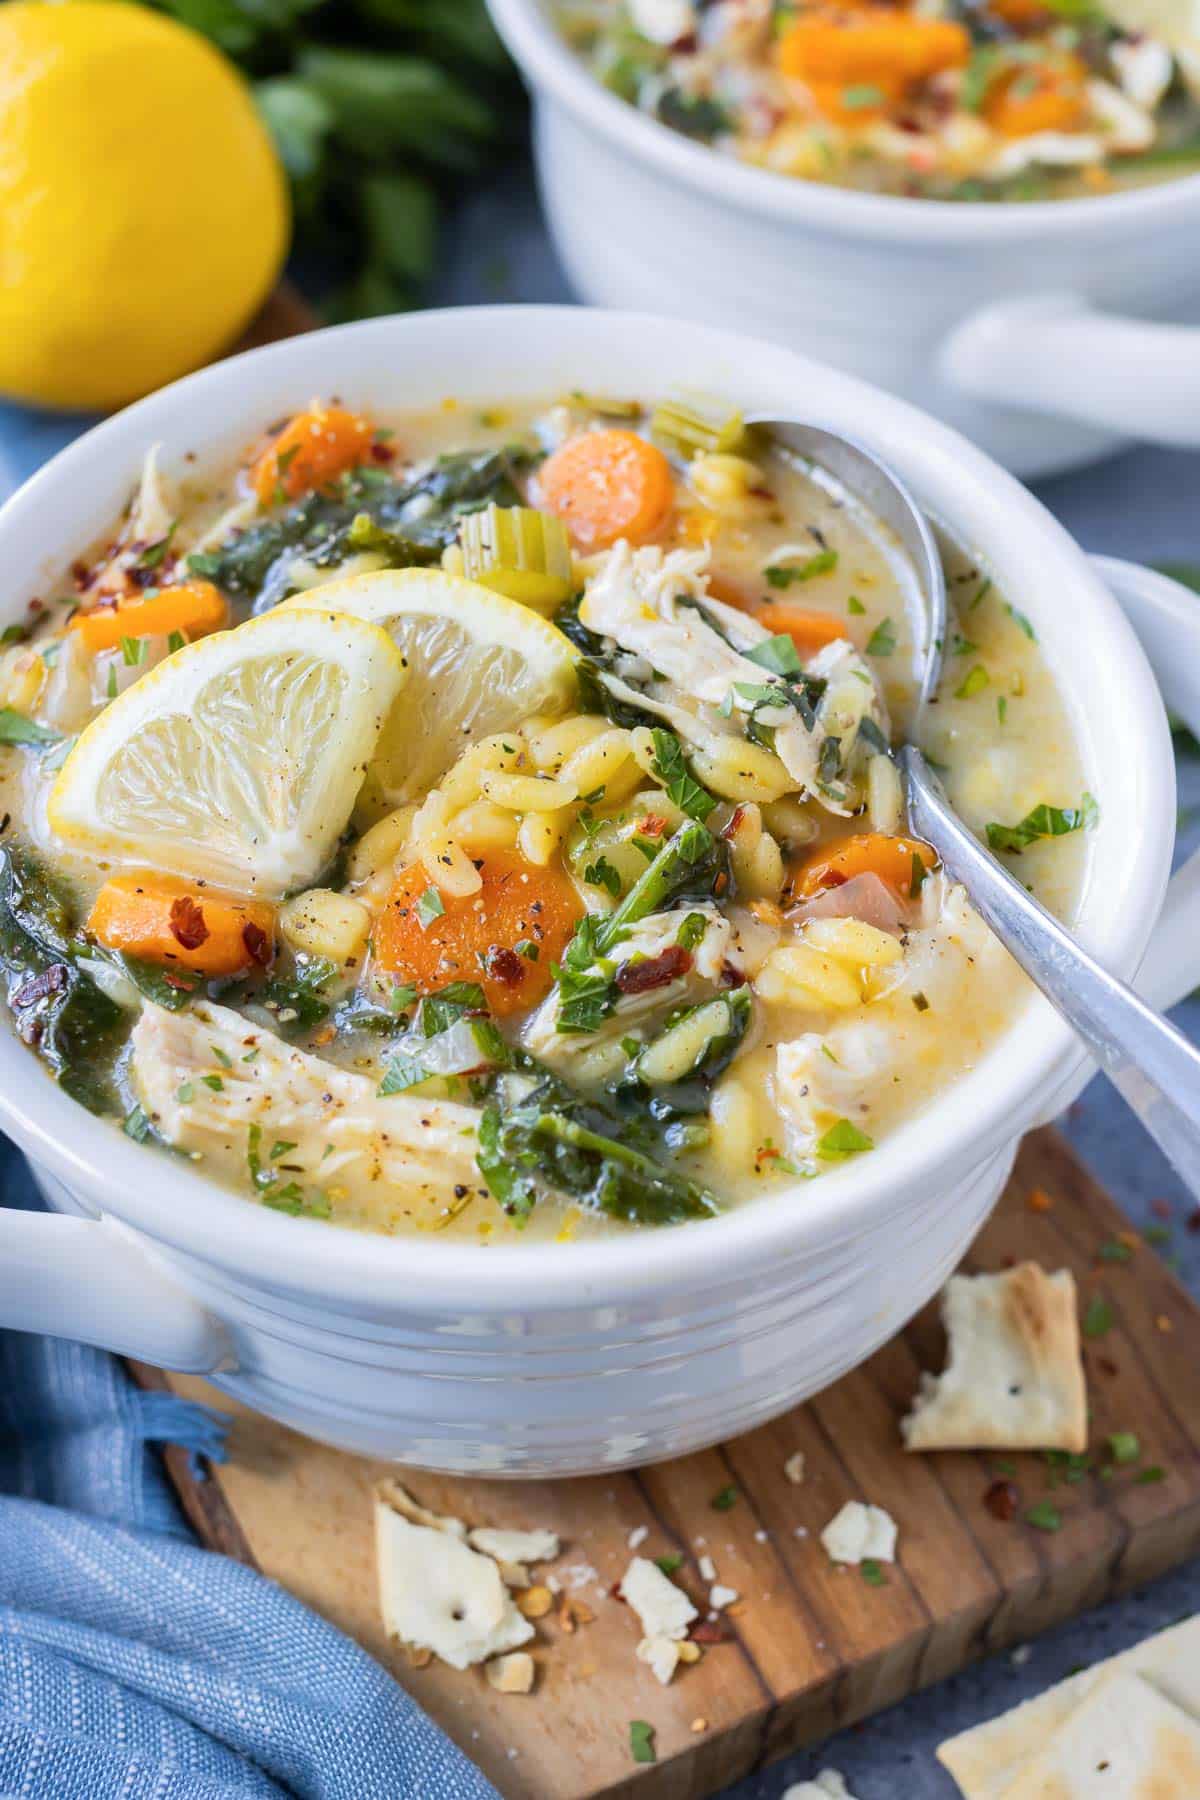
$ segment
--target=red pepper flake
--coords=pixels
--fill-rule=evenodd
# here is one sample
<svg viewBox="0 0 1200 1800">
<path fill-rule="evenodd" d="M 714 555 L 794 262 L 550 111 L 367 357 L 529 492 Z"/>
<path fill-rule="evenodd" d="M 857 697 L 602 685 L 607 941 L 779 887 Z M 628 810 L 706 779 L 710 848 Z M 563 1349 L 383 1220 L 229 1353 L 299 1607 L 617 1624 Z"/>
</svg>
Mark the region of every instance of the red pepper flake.
<svg viewBox="0 0 1200 1800">
<path fill-rule="evenodd" d="M 1053 1197 L 1041 1188 L 1033 1188 L 1027 1196 L 1027 1206 L 1032 1211 L 1040 1213 L 1046 1213 L 1052 1210 L 1054 1205 Z"/>
<path fill-rule="evenodd" d="M 710 1620 L 704 1619 L 693 1624 L 688 1634 L 691 1641 L 701 1644 L 712 1645 L 733 1641 L 732 1634 L 726 1630 L 721 1620 Z"/>
<path fill-rule="evenodd" d="M 191 896 L 185 895 L 174 900 L 170 908 L 169 921 L 171 931 L 177 942 L 186 950 L 196 950 L 207 940 L 210 934 L 204 919 L 202 908 Z"/>
<path fill-rule="evenodd" d="M 252 962 L 261 967 L 269 966 L 272 956 L 272 944 L 266 932 L 254 921 L 247 921 L 242 930 L 242 942 Z"/>
<path fill-rule="evenodd" d="M 647 814 L 637 822 L 636 835 L 656 839 L 665 835 L 668 825 L 667 819 L 659 815 Z"/>
<path fill-rule="evenodd" d="M 196 981 L 184 977 L 169 970 L 163 970 L 163 978 L 167 985 L 180 992 L 191 993 L 195 991 Z"/>
<path fill-rule="evenodd" d="M 720 834 L 723 839 L 731 841 L 735 838 L 746 816 L 746 809 L 744 805 L 737 805 L 728 822 Z"/>
<path fill-rule="evenodd" d="M 1116 1377 L 1119 1373 L 1119 1366 L 1114 1360 L 1106 1356 L 1100 1356 L 1095 1359 L 1101 1372 L 1110 1377 Z"/>
<path fill-rule="evenodd" d="M 1192 1211 L 1186 1222 L 1186 1228 L 1191 1232 L 1200 1232 L 1200 1205 Z"/>
<path fill-rule="evenodd" d="M 624 963 L 616 970 L 615 983 L 622 994 L 638 994 L 654 990 L 686 975 L 691 968 L 693 960 L 691 954 L 680 946 L 673 945 L 666 948 L 656 956 Z"/>
<path fill-rule="evenodd" d="M 720 985 L 727 989 L 737 989 L 746 984 L 747 978 L 743 970 L 739 969 L 729 961 L 724 961 L 720 973 Z"/>
<path fill-rule="evenodd" d="M 1003 1522 L 1008 1522 L 1015 1518 L 1020 1504 L 1020 1494 L 1018 1488 L 1011 1480 L 999 1479 L 990 1484 L 983 1497 L 983 1503 L 990 1515 Z"/>
<path fill-rule="evenodd" d="M 1171 1219 L 1173 1210 L 1170 1201 L 1164 1198 L 1157 1198 L 1151 1201 L 1151 1210 L 1155 1217 L 1164 1221 Z"/>
<path fill-rule="evenodd" d="M 493 944 L 486 952 L 484 965 L 487 975 L 507 987 L 517 988 L 525 978 L 526 965 L 523 959 L 513 948 Z"/>
<path fill-rule="evenodd" d="M 376 441 L 370 446 L 370 455 L 373 462 L 384 465 L 389 464 L 395 460 L 396 452 L 393 447 L 385 443 Z"/>
</svg>

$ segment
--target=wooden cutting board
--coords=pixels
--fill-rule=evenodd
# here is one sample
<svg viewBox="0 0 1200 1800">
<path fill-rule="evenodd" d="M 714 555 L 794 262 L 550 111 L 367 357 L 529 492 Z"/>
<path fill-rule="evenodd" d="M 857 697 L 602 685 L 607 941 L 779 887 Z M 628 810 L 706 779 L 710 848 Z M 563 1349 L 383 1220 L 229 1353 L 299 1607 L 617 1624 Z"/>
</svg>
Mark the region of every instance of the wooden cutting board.
<svg viewBox="0 0 1200 1800">
<path fill-rule="evenodd" d="M 1156 1254 L 1131 1236 L 1124 1217 L 1052 1130 L 1027 1139 L 1005 1197 L 968 1256 L 968 1268 L 994 1271 L 1026 1256 L 1075 1270 L 1084 1309 L 1097 1296 L 1111 1304 L 1112 1326 L 1086 1343 L 1095 1467 L 1104 1467 L 1109 1433 L 1135 1430 L 1144 1453 L 1138 1465 L 1103 1475 L 1051 1469 L 1041 1456 L 905 1455 L 897 1431 L 923 1368 L 940 1369 L 944 1347 L 933 1307 L 857 1371 L 791 1414 L 718 1448 L 628 1475 L 520 1484 L 420 1474 L 403 1477 L 421 1503 L 476 1525 L 550 1527 L 564 1540 L 555 1575 L 596 1617 L 567 1633 L 553 1611 L 537 1625 L 538 1686 L 529 1698 L 494 1693 L 478 1669 L 461 1674 L 434 1662 L 420 1668 L 383 1635 L 374 1580 L 371 1490 L 388 1466 L 326 1449 L 231 1403 L 200 1380 L 138 1369 L 139 1379 L 234 1411 L 228 1458 L 206 1481 L 193 1480 L 179 1451 L 167 1457 L 185 1508 L 205 1541 L 276 1579 L 380 1659 L 511 1800 L 677 1799 L 707 1795 L 748 1772 L 953 1672 L 976 1655 L 1019 1642 L 1178 1563 L 1200 1549 L 1200 1311 Z M 636 1658 L 637 1620 L 609 1591 L 629 1563 L 629 1534 L 646 1531 L 640 1554 L 683 1553 L 678 1578 L 698 1601 L 706 1594 L 697 1559 L 706 1553 L 741 1600 L 722 1616 L 729 1641 L 711 1645 L 665 1689 Z M 828 1563 L 817 1534 L 850 1497 L 881 1504 L 899 1521 L 899 1560 L 880 1587 Z M 982 1503 L 991 1482 L 1007 1473 L 1021 1491 L 1018 1518 L 1004 1522 Z M 654 1725 L 658 1763 L 638 1768 L 631 1760 L 629 1722 L 637 1718 Z M 1059 1510 L 1061 1529 L 1049 1533 L 1024 1522 L 1024 1510 L 1042 1500 Z M 787 1480 L 783 1464 L 799 1449 L 807 1461 L 803 1485 Z M 722 1511 L 712 1501 L 733 1487 L 737 1498 Z"/>
</svg>

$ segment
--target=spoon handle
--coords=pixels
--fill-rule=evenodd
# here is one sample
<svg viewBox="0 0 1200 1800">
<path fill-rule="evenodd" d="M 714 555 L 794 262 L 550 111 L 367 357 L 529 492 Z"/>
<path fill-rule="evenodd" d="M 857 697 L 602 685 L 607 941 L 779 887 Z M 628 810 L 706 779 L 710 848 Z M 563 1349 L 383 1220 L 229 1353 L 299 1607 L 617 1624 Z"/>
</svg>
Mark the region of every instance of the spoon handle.
<svg viewBox="0 0 1200 1800">
<path fill-rule="evenodd" d="M 1180 1032 L 1146 1005 L 1127 985 L 1105 971 L 981 844 L 954 813 L 919 749 L 906 745 L 897 757 L 905 780 L 912 830 L 936 849 L 951 876 L 965 887 L 974 906 L 1023 969 L 1080 1036 L 1194 1195 L 1200 1198 L 1200 1054 Z"/>
</svg>

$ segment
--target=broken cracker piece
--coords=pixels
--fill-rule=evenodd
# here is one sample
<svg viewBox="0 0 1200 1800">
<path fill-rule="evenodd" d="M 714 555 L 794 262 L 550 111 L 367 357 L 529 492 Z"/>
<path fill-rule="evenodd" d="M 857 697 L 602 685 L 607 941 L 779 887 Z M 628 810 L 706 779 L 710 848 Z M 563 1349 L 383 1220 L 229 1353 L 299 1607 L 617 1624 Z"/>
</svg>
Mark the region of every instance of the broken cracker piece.
<svg viewBox="0 0 1200 1800">
<path fill-rule="evenodd" d="M 536 1668 L 533 1658 L 527 1651 L 516 1651 L 493 1658 L 485 1665 L 485 1674 L 490 1685 L 499 1692 L 511 1694 L 528 1694 L 533 1690 Z"/>
<path fill-rule="evenodd" d="M 527 1564 L 552 1560 L 559 1555 L 560 1541 L 556 1534 L 547 1530 L 511 1530 L 482 1527 L 470 1530 L 467 1537 L 472 1547 L 482 1551 L 501 1563 Z"/>
<path fill-rule="evenodd" d="M 669 1684 L 680 1660 L 680 1641 L 660 1635 L 643 1638 L 637 1646 L 636 1655 L 638 1660 L 648 1664 L 656 1678 L 663 1685 Z"/>
<path fill-rule="evenodd" d="M 685 1592 L 668 1578 L 653 1561 L 634 1556 L 617 1590 L 636 1613 L 647 1638 L 660 1636 L 680 1640 L 686 1635 L 688 1626 L 699 1616 L 697 1610 Z"/>
<path fill-rule="evenodd" d="M 866 1560 L 894 1562 L 897 1536 L 897 1524 L 884 1509 L 857 1501 L 848 1501 L 821 1532 L 821 1542 L 831 1561 L 842 1564 L 858 1564 Z"/>
<path fill-rule="evenodd" d="M 1087 1406 L 1074 1277 L 1068 1269 L 1049 1275 L 1035 1262 L 1026 1262 L 1000 1274 L 952 1277 L 942 1293 L 942 1314 L 948 1337 L 948 1360 L 941 1376 L 923 1375 L 912 1410 L 900 1425 L 906 1447 L 910 1451 L 942 1449 L 1060 1449 L 1079 1453 L 1087 1447 Z"/>
<path fill-rule="evenodd" d="M 516 1609 L 494 1561 L 475 1550 L 451 1530 L 412 1521 L 390 1498 L 395 1484 L 385 1483 L 377 1493 L 375 1508 L 376 1553 L 380 1604 L 386 1631 L 414 1650 L 429 1650 L 454 1668 L 463 1669 L 523 1644 L 534 1635 L 533 1628 Z"/>
<path fill-rule="evenodd" d="M 804 1482 L 806 1470 L 806 1461 L 805 1454 L 801 1451 L 797 1451 L 788 1458 L 784 1465 L 784 1472 L 787 1479 L 792 1485 L 800 1485 Z"/>
<path fill-rule="evenodd" d="M 413 1524 L 446 1533 L 461 1539 L 467 1538 L 467 1528 L 464 1522 L 456 1518 L 437 1514 L 420 1505 L 399 1482 L 389 1478 L 377 1483 L 376 1494 L 385 1504 Z"/>
</svg>

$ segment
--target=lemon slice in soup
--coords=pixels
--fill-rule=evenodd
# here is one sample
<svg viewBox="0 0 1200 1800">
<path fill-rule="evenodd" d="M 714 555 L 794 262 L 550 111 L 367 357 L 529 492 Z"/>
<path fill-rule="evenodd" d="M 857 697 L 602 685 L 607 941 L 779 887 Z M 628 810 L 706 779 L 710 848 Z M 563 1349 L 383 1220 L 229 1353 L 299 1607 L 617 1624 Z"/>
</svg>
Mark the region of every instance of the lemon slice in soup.
<svg viewBox="0 0 1200 1800">
<path fill-rule="evenodd" d="M 566 711 L 576 697 L 575 649 L 555 627 L 523 604 L 472 582 L 438 571 L 412 569 L 369 573 L 330 582 L 290 598 L 277 611 L 287 614 L 314 607 L 332 607 L 386 629 L 408 665 L 408 683 L 384 730 L 364 795 L 365 811 L 376 814 L 421 796 L 440 779 L 467 744 L 489 734 L 512 729 L 533 715 L 554 716 Z"/>
<path fill-rule="evenodd" d="M 85 729 L 63 766 L 48 799 L 48 822 L 63 841 L 94 857 L 148 865 L 271 898 L 311 882 L 328 861 L 351 812 L 385 722 L 407 679 L 403 659 L 386 633 L 360 618 L 342 616 L 326 606 L 319 611 L 278 611 L 180 649 L 115 700 Z"/>
</svg>

